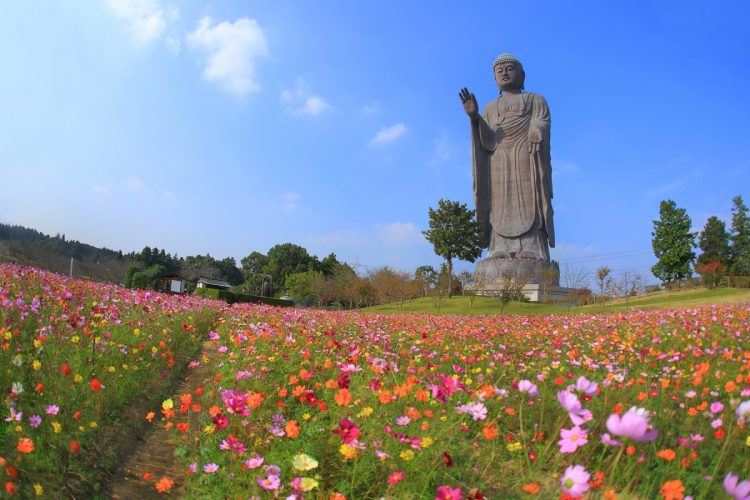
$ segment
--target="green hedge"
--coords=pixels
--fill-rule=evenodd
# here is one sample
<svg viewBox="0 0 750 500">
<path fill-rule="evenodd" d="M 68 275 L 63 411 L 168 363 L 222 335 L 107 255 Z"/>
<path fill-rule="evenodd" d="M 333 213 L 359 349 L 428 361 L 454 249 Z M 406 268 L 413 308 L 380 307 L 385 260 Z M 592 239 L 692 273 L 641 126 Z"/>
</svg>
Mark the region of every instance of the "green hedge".
<svg viewBox="0 0 750 500">
<path fill-rule="evenodd" d="M 209 288 L 196 288 L 194 294 L 209 298 L 224 300 L 230 304 L 239 303 L 259 303 L 283 307 L 289 307 L 294 306 L 294 302 L 289 300 L 259 296 L 248 294 L 231 292 L 226 290 L 222 290 Z"/>
</svg>

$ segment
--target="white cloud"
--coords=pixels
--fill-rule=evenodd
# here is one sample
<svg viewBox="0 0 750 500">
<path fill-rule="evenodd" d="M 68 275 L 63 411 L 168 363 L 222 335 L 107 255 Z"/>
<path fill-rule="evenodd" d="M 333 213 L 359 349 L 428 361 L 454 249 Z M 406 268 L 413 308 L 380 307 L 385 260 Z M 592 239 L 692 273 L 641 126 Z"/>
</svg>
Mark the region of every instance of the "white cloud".
<svg viewBox="0 0 750 500">
<path fill-rule="evenodd" d="M 96 185 L 92 186 L 92 191 L 97 195 L 103 196 L 108 194 L 109 193 L 109 189 L 105 186 L 99 185 Z"/>
<path fill-rule="evenodd" d="M 378 101 L 371 99 L 369 99 L 363 104 L 362 109 L 363 113 L 368 114 L 374 114 L 379 113 L 381 107 Z"/>
<path fill-rule="evenodd" d="M 301 194 L 293 192 L 289 192 L 284 194 L 283 199 L 283 208 L 288 211 L 293 211 L 298 207 L 298 202 L 301 198 Z"/>
<path fill-rule="evenodd" d="M 294 86 L 289 89 L 284 89 L 281 94 L 281 101 L 286 104 L 289 112 L 293 114 L 315 116 L 331 109 L 330 105 L 321 95 L 313 95 L 305 81 L 302 79 L 297 79 Z"/>
<path fill-rule="evenodd" d="M 108 4 L 118 17 L 126 22 L 133 38 L 133 42 L 138 46 L 145 46 L 160 38 L 166 27 L 168 18 L 172 18 L 177 16 L 177 10 L 173 8 L 166 11 L 161 7 L 159 0 L 108 0 Z"/>
<path fill-rule="evenodd" d="M 561 160 L 559 161 L 553 161 L 553 173 L 556 174 L 568 175 L 566 174 L 574 175 L 582 173 L 582 168 L 577 164 L 571 161 L 565 160 Z"/>
<path fill-rule="evenodd" d="M 135 191 L 139 191 L 144 189 L 145 185 L 141 179 L 137 177 L 133 176 L 129 176 L 125 181 L 125 186 L 129 189 Z"/>
<path fill-rule="evenodd" d="M 253 19 L 241 18 L 232 23 L 226 21 L 215 25 L 210 17 L 206 16 L 200 20 L 197 29 L 186 36 L 188 46 L 206 53 L 207 57 L 203 75 L 206 80 L 217 83 L 223 90 L 239 96 L 244 96 L 261 88 L 255 74 L 255 64 L 258 58 L 267 56 L 268 50 L 264 35 L 258 23 Z"/>
<path fill-rule="evenodd" d="M 406 125 L 402 123 L 398 123 L 391 126 L 381 129 L 369 142 L 370 145 L 377 146 L 383 145 L 394 142 L 404 135 L 407 131 Z"/>
<path fill-rule="evenodd" d="M 433 148 L 430 154 L 429 163 L 431 165 L 438 165 L 447 162 L 453 158 L 453 148 L 446 133 L 443 133 L 433 141 Z"/>
</svg>

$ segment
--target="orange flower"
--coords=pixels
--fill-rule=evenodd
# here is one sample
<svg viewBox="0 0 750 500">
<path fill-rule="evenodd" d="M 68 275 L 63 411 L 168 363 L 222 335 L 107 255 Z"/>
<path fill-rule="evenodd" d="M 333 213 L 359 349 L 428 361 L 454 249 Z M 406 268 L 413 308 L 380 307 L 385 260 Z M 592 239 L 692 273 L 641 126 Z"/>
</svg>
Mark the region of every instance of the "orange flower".
<svg viewBox="0 0 750 500">
<path fill-rule="evenodd" d="M 22 438 L 18 440 L 17 449 L 19 452 L 28 454 L 34 451 L 35 448 L 34 443 L 31 439 L 27 438 Z"/>
<path fill-rule="evenodd" d="M 484 436 L 487 440 L 492 440 L 498 437 L 500 434 L 496 424 L 494 422 L 490 422 L 484 426 L 482 431 Z"/>
<path fill-rule="evenodd" d="M 285 426 L 285 430 L 286 434 L 289 438 L 294 438 L 298 437 L 300 431 L 300 427 L 297 421 L 293 420 L 288 420 Z"/>
<path fill-rule="evenodd" d="M 342 389 L 339 389 L 335 396 L 335 400 L 338 405 L 342 406 L 346 406 L 351 403 L 352 399 L 352 395 L 348 389 Z"/>
<path fill-rule="evenodd" d="M 145 417 L 148 422 L 151 422 L 155 416 L 155 413 L 152 411 L 151 411 L 147 413 L 146 417 Z"/>
<path fill-rule="evenodd" d="M 71 440 L 69 444 L 70 450 L 74 455 L 80 451 L 80 444 L 75 440 Z"/>
<path fill-rule="evenodd" d="M 603 500 L 617 500 L 617 496 L 615 490 L 613 489 L 609 489 L 603 492 Z"/>
<path fill-rule="evenodd" d="M 177 424 L 177 427 L 178 431 L 185 433 L 187 433 L 189 430 L 189 423 L 187 422 L 181 422 Z"/>
<path fill-rule="evenodd" d="M 598 489 L 602 488 L 603 484 L 604 474 L 602 471 L 598 470 L 592 475 L 592 477 L 589 482 L 590 487 L 593 489 Z"/>
<path fill-rule="evenodd" d="M 149 472 L 147 472 L 142 475 L 143 479 L 147 481 L 151 480 L 153 476 L 153 474 Z"/>
<path fill-rule="evenodd" d="M 535 495 L 540 491 L 540 487 L 535 483 L 529 483 L 522 486 L 522 490 L 527 493 L 531 495 Z"/>
<path fill-rule="evenodd" d="M 221 409 L 219 406 L 215 405 L 212 405 L 208 410 L 209 415 L 213 417 L 221 413 Z"/>
<path fill-rule="evenodd" d="M 421 389 L 418 389 L 415 395 L 415 398 L 419 401 L 425 402 L 429 400 L 430 396 L 430 391 L 420 388 Z"/>
<path fill-rule="evenodd" d="M 736 388 L 736 386 L 735 382 L 730 380 L 726 383 L 724 388 L 727 393 L 733 392 Z"/>
<path fill-rule="evenodd" d="M 166 477 L 162 477 L 155 485 L 156 490 L 160 493 L 164 493 L 168 491 L 173 487 L 174 483 L 173 481 Z"/>
<path fill-rule="evenodd" d="M 347 500 L 346 496 L 340 493 L 336 493 L 333 493 L 330 495 L 328 500 Z"/>
<path fill-rule="evenodd" d="M 666 461 L 670 461 L 674 459 L 676 456 L 675 452 L 672 449 L 669 448 L 661 450 L 660 451 L 656 453 L 658 457 Z"/>
<path fill-rule="evenodd" d="M 264 397 L 264 393 L 256 393 L 250 392 L 247 398 L 247 403 L 249 407 L 253 409 L 257 409 L 263 401 Z"/>
<path fill-rule="evenodd" d="M 379 401 L 383 404 L 387 404 L 391 402 L 392 400 L 392 395 L 390 391 L 386 390 L 382 390 L 379 394 Z"/>
<path fill-rule="evenodd" d="M 626 455 L 630 455 L 629 456 L 634 454 L 636 450 L 635 446 L 631 445 L 629 445 L 626 449 L 625 451 Z"/>
<path fill-rule="evenodd" d="M 514 416 L 516 414 L 516 410 L 514 408 L 508 407 L 506 408 L 505 409 L 505 413 L 510 416 Z"/>
<path fill-rule="evenodd" d="M 660 491 L 664 497 L 665 500 L 682 500 L 684 497 L 684 493 L 685 489 L 683 484 L 682 484 L 681 480 L 672 480 L 667 482 L 661 487 Z"/>
</svg>

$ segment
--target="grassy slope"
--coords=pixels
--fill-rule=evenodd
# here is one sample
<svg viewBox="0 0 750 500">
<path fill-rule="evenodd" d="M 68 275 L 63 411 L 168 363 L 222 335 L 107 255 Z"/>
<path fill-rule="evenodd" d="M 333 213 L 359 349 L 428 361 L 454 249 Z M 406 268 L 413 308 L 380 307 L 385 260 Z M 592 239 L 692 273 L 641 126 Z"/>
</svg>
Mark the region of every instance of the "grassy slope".
<svg viewBox="0 0 750 500">
<path fill-rule="evenodd" d="M 622 311 L 632 308 L 644 309 L 689 307 L 700 305 L 750 302 L 750 289 L 727 288 L 710 290 L 703 288 L 671 291 L 660 291 L 631 298 L 627 302 L 623 299 L 614 300 L 603 305 L 595 305 L 576 307 L 557 306 L 553 305 L 512 302 L 504 307 L 502 314 L 540 315 Z M 471 305 L 469 297 L 460 296 L 449 299 L 443 299 L 438 302 L 432 298 L 417 299 L 405 302 L 401 308 L 398 304 L 387 304 L 364 309 L 365 311 L 382 312 L 402 312 L 440 314 L 501 314 L 501 306 L 498 299 L 476 297 Z"/>
</svg>

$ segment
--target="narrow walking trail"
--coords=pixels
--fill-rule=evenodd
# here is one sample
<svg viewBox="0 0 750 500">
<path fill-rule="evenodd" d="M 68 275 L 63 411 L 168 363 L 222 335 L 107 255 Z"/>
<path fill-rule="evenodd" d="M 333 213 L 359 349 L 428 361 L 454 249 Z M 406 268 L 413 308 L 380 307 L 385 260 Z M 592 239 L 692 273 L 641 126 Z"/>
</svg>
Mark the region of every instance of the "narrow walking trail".
<svg viewBox="0 0 750 500">
<path fill-rule="evenodd" d="M 174 482 L 169 492 L 172 497 L 185 497 L 185 466 L 174 456 L 175 446 L 170 442 L 169 431 L 157 423 L 158 415 L 153 424 L 153 429 L 144 436 L 141 442 L 134 446 L 135 450 L 113 477 L 108 488 L 108 494 L 110 498 L 123 500 L 160 498 L 164 496 L 156 490 L 156 482 L 166 477 Z M 180 394 L 191 393 L 208 379 L 212 377 L 210 361 L 215 353 L 215 348 L 212 341 L 206 341 L 201 348 L 200 365 L 189 370 L 184 379 L 175 390 L 172 398 L 177 401 Z M 127 435 L 122 439 L 131 439 Z M 145 418 L 144 414 L 138 418 Z"/>
</svg>

